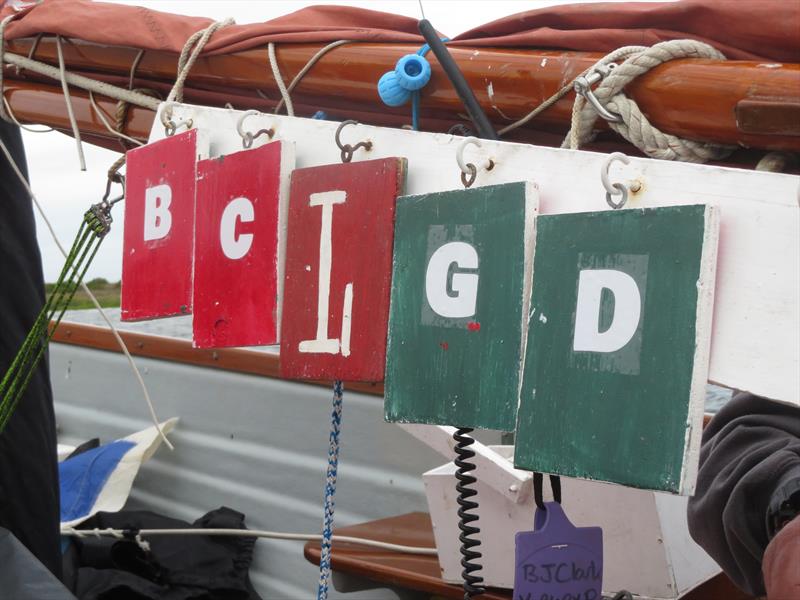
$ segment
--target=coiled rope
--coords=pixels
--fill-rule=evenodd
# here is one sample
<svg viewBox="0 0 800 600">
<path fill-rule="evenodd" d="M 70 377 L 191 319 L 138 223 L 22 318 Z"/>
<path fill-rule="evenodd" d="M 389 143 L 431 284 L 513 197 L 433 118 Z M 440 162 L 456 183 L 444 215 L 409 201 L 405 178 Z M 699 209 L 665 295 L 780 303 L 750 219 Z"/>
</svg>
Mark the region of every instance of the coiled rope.
<svg viewBox="0 0 800 600">
<path fill-rule="evenodd" d="M 621 122 L 609 122 L 609 126 L 639 149 L 652 158 L 697 163 L 726 158 L 736 147 L 687 140 L 661 131 L 650 123 L 635 101 L 627 97 L 623 91 L 630 82 L 652 69 L 668 61 L 685 58 L 701 58 L 725 60 L 725 56 L 710 45 L 693 40 L 672 40 L 641 48 L 630 47 L 626 50 L 632 54 L 599 83 L 593 93 L 603 107 L 621 117 Z M 563 145 L 575 150 L 593 137 L 593 127 L 599 116 L 595 110 L 580 94 L 575 100 L 570 131 Z M 597 64 L 607 64 L 613 62 L 606 57 Z"/>
</svg>

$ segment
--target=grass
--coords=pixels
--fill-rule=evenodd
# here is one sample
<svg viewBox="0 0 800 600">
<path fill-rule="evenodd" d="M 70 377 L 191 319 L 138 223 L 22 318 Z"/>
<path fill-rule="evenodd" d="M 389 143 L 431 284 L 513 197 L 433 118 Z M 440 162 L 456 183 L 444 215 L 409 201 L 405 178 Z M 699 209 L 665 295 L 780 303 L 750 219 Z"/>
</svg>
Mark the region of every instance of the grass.
<svg viewBox="0 0 800 600">
<path fill-rule="evenodd" d="M 96 278 L 86 283 L 88 287 L 93 293 L 103 308 L 112 308 L 120 306 L 120 282 L 112 283 L 103 278 Z M 78 288 L 67 309 L 81 309 L 92 308 L 94 305 L 82 288 Z M 45 283 L 45 290 L 46 294 L 49 299 L 55 285 L 54 283 Z"/>
</svg>

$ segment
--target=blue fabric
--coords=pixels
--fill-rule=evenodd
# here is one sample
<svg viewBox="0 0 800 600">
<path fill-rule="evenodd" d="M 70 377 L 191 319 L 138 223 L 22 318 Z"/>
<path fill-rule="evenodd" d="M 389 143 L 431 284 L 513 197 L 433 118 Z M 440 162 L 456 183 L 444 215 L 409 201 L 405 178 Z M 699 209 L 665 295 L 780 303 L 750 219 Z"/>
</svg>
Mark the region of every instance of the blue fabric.
<svg viewBox="0 0 800 600">
<path fill-rule="evenodd" d="M 59 475 L 61 499 L 61 521 L 66 522 L 89 514 L 106 482 L 122 458 L 136 443 L 120 440 L 89 450 L 71 458 L 65 460 L 59 464 Z"/>
</svg>

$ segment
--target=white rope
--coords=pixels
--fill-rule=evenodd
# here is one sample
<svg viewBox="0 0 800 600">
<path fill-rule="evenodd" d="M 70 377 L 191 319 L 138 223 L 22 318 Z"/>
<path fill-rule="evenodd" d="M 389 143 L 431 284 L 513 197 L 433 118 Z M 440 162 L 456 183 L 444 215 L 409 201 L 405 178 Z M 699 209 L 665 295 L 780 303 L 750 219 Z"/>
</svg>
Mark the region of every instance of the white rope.
<svg viewBox="0 0 800 600">
<path fill-rule="evenodd" d="M 90 91 L 118 100 L 155 111 L 158 109 L 160 102 L 157 98 L 106 83 L 66 71 L 63 78 L 69 85 Z M 5 52 L 3 59 L 6 63 L 61 81 L 62 75 L 57 67 L 19 55 Z"/>
<path fill-rule="evenodd" d="M 188 38 L 181 52 L 178 62 L 178 73 L 174 84 L 165 102 L 165 107 L 161 114 L 162 125 L 169 127 L 172 114 L 172 103 L 183 101 L 183 90 L 186 79 L 197 59 L 208 41 L 217 30 L 234 23 L 232 17 L 213 23 L 203 30 L 198 31 Z"/>
<path fill-rule="evenodd" d="M 132 62 L 131 67 L 129 73 L 129 78 L 128 89 L 134 89 L 135 74 L 138 67 L 144 55 L 145 51 L 144 49 L 140 49 Z"/>
<path fill-rule="evenodd" d="M 339 40 L 331 43 L 320 49 L 304 66 L 297 74 L 286 89 L 287 98 L 289 97 L 295 88 L 314 65 L 324 56 L 329 52 L 334 49 L 345 44 L 352 43 L 351 40 Z M 283 96 L 273 111 L 277 114 L 286 102 Z M 273 76 L 277 67 L 277 60 L 273 69 Z"/>
<path fill-rule="evenodd" d="M 324 536 L 317 534 L 287 533 L 261 530 L 225 529 L 143 529 L 138 531 L 138 536 L 145 537 L 167 535 L 195 535 L 249 537 L 299 541 L 321 541 Z M 437 555 L 436 548 L 408 546 L 359 537 L 345 536 L 333 534 L 333 542 L 352 543 L 387 550 L 404 553 L 426 555 Z M 108 536 L 118 539 L 125 539 L 125 530 L 108 528 L 104 529 L 76 529 L 71 527 L 61 529 L 61 534 L 77 538 Z"/>
<path fill-rule="evenodd" d="M 766 154 L 760 159 L 755 168 L 755 170 L 779 173 L 785 171 L 788 167 L 793 166 L 796 160 L 792 154 L 788 153 L 774 151 Z"/>
<path fill-rule="evenodd" d="M 17 119 L 7 99 L 3 95 L 2 99 L 2 103 L 7 115 L 14 124 L 26 131 L 33 133 L 47 133 L 55 131 L 55 129 L 51 127 L 43 125 L 44 129 L 38 129 L 22 123 Z"/>
<path fill-rule="evenodd" d="M 692 40 L 671 40 L 642 49 L 628 58 L 609 74 L 594 90 L 594 94 L 602 106 L 621 117 L 621 122 L 609 122 L 610 127 L 650 157 L 688 162 L 704 162 L 723 158 L 732 152 L 733 147 L 693 141 L 662 132 L 650 123 L 636 103 L 625 95 L 623 90 L 631 81 L 655 67 L 667 61 L 683 58 L 709 58 L 724 61 L 724 56 L 710 45 Z M 573 117 L 570 132 L 563 145 L 576 149 L 591 139 L 593 126 L 599 117 L 594 108 L 578 95 L 573 108 Z M 601 62 L 605 64 L 611 61 L 606 56 Z"/>
<path fill-rule="evenodd" d="M 145 383 L 126 345 L 120 336 L 118 331 L 86 284 L 82 281 L 81 286 L 110 329 L 118 344 L 125 355 L 143 393 L 152 420 L 162 440 L 171 451 L 175 449 L 162 430 Z M 62 255 L 67 259 L 67 253 L 60 242 L 50 221 L 47 217 L 41 205 L 32 190 L 27 180 L 21 172 L 9 151 L 0 138 L 0 148 L 9 162 L 16 175 L 24 187 L 46 225 L 52 238 Z"/>
<path fill-rule="evenodd" d="M 280 92 L 282 99 L 286 106 L 287 116 L 294 117 L 294 110 L 292 102 L 279 68 L 275 52 L 275 46 L 273 42 L 268 43 L 268 55 L 272 73 Z M 275 111 L 277 114 L 277 106 Z"/>
<path fill-rule="evenodd" d="M 109 132 L 118 137 L 139 146 L 143 146 L 143 143 L 136 139 L 126 135 L 112 127 L 102 110 L 96 102 L 94 98 L 93 92 L 89 91 L 89 96 L 90 104 L 97 115 L 103 124 Z"/>
<path fill-rule="evenodd" d="M 76 143 L 80 166 L 81 171 L 86 171 L 86 163 L 79 128 L 74 113 L 71 97 L 65 75 L 66 72 L 60 36 L 55 36 L 59 67 L 60 79 L 69 119 L 70 123 Z"/>
</svg>

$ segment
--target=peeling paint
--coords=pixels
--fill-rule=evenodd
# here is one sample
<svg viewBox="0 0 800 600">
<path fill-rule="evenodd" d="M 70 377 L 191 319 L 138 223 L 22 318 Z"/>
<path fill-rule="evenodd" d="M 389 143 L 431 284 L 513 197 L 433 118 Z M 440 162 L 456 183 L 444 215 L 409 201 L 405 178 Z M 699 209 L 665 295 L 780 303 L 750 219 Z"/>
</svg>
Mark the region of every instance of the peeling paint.
<svg viewBox="0 0 800 600">
<path fill-rule="evenodd" d="M 547 64 L 548 60 L 545 56 L 545 58 L 543 58 L 540 64 L 541 67 L 545 67 Z"/>
</svg>

